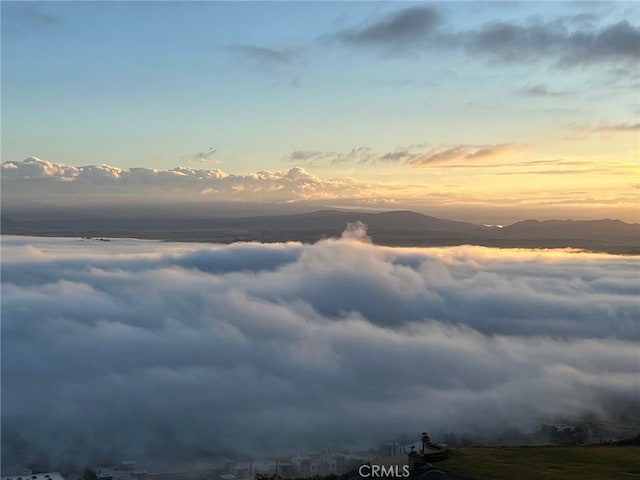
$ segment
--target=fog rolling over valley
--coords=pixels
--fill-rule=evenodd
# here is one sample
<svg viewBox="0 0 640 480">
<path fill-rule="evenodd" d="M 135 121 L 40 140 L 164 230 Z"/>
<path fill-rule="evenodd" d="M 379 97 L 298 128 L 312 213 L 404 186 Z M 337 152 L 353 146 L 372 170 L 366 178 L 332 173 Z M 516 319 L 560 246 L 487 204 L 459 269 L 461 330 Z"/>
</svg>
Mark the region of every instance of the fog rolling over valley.
<svg viewBox="0 0 640 480">
<path fill-rule="evenodd" d="M 117 239 L 106 242 L 77 238 L 3 236 L 2 265 L 2 461 L 87 464 L 106 458 L 168 463 L 210 454 L 251 453 L 289 453 L 303 449 L 369 445 L 415 429 L 467 435 L 490 442 L 510 427 L 527 431 L 542 422 L 577 421 L 585 417 L 607 422 L 639 425 L 640 420 L 638 352 L 640 348 L 638 257 L 561 250 L 497 249 L 470 245 L 432 248 L 385 247 L 372 243 L 363 223 L 350 223 L 340 236 L 315 242 L 206 244 Z"/>
</svg>

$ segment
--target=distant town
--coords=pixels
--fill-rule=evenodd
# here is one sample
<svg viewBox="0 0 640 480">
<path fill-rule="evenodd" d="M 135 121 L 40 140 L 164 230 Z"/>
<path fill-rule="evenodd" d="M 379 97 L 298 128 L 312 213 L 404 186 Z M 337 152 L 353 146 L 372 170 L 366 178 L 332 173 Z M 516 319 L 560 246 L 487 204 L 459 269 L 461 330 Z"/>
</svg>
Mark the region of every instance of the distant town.
<svg viewBox="0 0 640 480">
<path fill-rule="evenodd" d="M 384 474 L 384 478 L 402 477 L 400 468 L 406 465 L 412 479 L 435 467 L 432 465 L 447 458 L 449 447 L 474 446 L 474 440 L 453 434 L 444 435 L 442 443 L 433 442 L 427 433 L 423 432 L 420 438 L 411 440 L 404 434 L 396 441 L 387 442 L 371 448 L 354 450 L 334 450 L 327 448 L 319 451 L 297 452 L 288 456 L 261 458 L 235 458 L 220 456 L 213 456 L 171 468 L 140 464 L 135 460 L 129 459 L 107 464 L 88 466 L 82 471 L 47 472 L 37 471 L 38 466 L 2 465 L 2 480 L 273 480 L 311 478 L 350 479 L 371 476 L 369 470 L 363 474 L 360 467 L 379 465 L 383 472 L 395 472 L 395 475 Z M 538 445 L 572 446 L 587 445 L 640 445 L 640 427 L 636 426 L 590 420 L 585 420 L 575 424 L 565 423 L 541 424 L 530 435 L 508 429 L 495 445 L 529 446 Z M 449 478 L 473 478 L 455 475 Z"/>
</svg>

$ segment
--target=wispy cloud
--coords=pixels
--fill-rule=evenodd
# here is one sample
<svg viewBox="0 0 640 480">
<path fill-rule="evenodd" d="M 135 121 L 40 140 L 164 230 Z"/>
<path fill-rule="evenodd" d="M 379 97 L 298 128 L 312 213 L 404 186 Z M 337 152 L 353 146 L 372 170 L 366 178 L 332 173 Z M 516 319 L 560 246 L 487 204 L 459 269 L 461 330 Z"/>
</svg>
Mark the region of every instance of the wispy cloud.
<svg viewBox="0 0 640 480">
<path fill-rule="evenodd" d="M 326 152 L 314 151 L 310 151 L 296 150 L 290 154 L 287 159 L 294 162 L 299 161 L 305 161 L 320 158 L 326 157 L 328 155 Z"/>
<path fill-rule="evenodd" d="M 528 161 L 520 162 L 520 164 L 525 165 L 543 165 L 566 166 L 580 166 L 593 165 L 597 162 L 586 160 L 576 160 L 554 159 L 548 160 L 532 160 Z"/>
<path fill-rule="evenodd" d="M 563 96 L 569 93 L 566 91 L 559 91 L 551 90 L 544 85 L 540 84 L 535 85 L 527 86 L 522 87 L 517 93 L 521 95 L 536 97 L 543 97 L 547 96 L 550 97 Z"/>
<path fill-rule="evenodd" d="M 497 144 L 472 145 L 466 144 L 428 149 L 425 145 L 415 145 L 408 147 L 402 147 L 392 151 L 380 153 L 368 147 L 356 147 L 345 153 L 296 150 L 284 159 L 290 162 L 309 162 L 322 160 L 333 164 L 337 164 L 349 162 L 357 164 L 392 163 L 404 164 L 412 166 L 425 166 L 459 160 L 486 160 L 515 152 L 525 147 L 524 146 L 511 143 Z"/>
<path fill-rule="evenodd" d="M 314 151 L 296 150 L 283 158 L 287 163 L 301 163 L 311 165 L 318 164 L 319 162 L 328 163 L 332 165 L 336 165 L 349 162 L 357 164 L 373 163 L 381 158 L 380 155 L 375 154 L 371 148 L 367 147 L 355 147 L 346 152 L 332 152 Z"/>
<path fill-rule="evenodd" d="M 287 155 L 283 159 L 285 162 L 295 164 L 312 165 L 316 164 L 316 162 L 334 158 L 338 155 L 334 152 L 312 151 L 308 150 L 296 150 Z"/>
<path fill-rule="evenodd" d="M 277 49 L 262 46 L 238 44 L 226 47 L 226 50 L 240 60 L 245 62 L 253 66 L 263 69 L 271 69 L 284 66 L 291 65 L 296 57 L 292 50 Z"/>
<path fill-rule="evenodd" d="M 27 33 L 34 33 L 61 29 L 63 24 L 59 17 L 41 8 L 47 4 L 32 2 L 7 2 L 2 4 L 3 25 L 4 33 L 8 33 L 11 35 L 21 35 Z"/>
<path fill-rule="evenodd" d="M 187 164 L 196 161 L 202 163 L 209 163 L 215 155 L 217 151 L 212 147 L 210 147 L 209 150 L 199 152 L 195 154 L 186 155 L 181 157 L 180 156 L 181 160 L 186 160 Z M 215 163 L 221 163 L 220 161 Z"/>
<path fill-rule="evenodd" d="M 476 160 L 481 159 L 485 160 L 495 158 L 510 153 L 514 152 L 517 148 L 515 144 L 507 143 L 502 144 L 484 145 L 457 145 L 449 148 L 432 150 L 422 155 L 420 155 L 408 161 L 410 165 L 419 167 L 448 162 L 462 160 Z"/>
<path fill-rule="evenodd" d="M 415 157 L 415 153 L 408 150 L 398 150 L 386 153 L 379 156 L 380 160 L 387 161 L 396 162 L 409 161 Z"/>
<path fill-rule="evenodd" d="M 601 123 L 590 130 L 596 132 L 631 132 L 640 130 L 640 123 Z"/>
<path fill-rule="evenodd" d="M 599 134 L 607 135 L 619 133 L 637 133 L 640 129 L 640 123 L 624 122 L 620 122 L 616 123 L 612 122 L 602 122 L 597 125 L 591 125 L 585 124 L 579 125 L 575 125 L 570 128 L 571 134 L 566 138 L 573 139 L 579 139 L 590 135 Z"/>
<path fill-rule="evenodd" d="M 597 170 L 593 169 L 547 169 L 545 170 L 521 170 L 505 172 L 499 172 L 495 174 L 501 176 L 510 175 L 572 175 L 590 173 L 596 173 Z"/>
</svg>

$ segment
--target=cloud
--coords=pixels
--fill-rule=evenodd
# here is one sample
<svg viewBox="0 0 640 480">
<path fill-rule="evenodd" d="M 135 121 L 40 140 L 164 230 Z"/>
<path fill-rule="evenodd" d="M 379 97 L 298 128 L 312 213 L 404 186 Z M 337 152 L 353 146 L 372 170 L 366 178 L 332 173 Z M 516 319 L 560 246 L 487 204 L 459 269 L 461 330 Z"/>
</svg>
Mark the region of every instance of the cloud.
<svg viewBox="0 0 640 480">
<path fill-rule="evenodd" d="M 278 67 L 286 66 L 292 64 L 295 58 L 293 51 L 289 50 L 280 50 L 261 46 L 251 45 L 245 45 L 240 44 L 227 46 L 225 49 L 239 59 L 247 62 L 262 69 L 272 69 Z"/>
<path fill-rule="evenodd" d="M 552 419 L 577 419 L 586 414 L 613 420 L 626 416 L 626 423 L 638 423 L 638 307 L 637 258 L 564 251 L 499 250 L 477 247 L 418 249 L 385 248 L 368 243 L 364 225 L 351 225 L 340 240 L 330 239 L 313 244 L 234 244 L 229 246 L 121 240 L 102 242 L 54 238 L 3 237 L 2 265 L 2 459 L 86 462 L 105 457 L 172 462 L 203 452 L 267 452 L 371 444 L 403 431 L 460 432 L 488 438 L 508 427 L 521 428 Z"/>
<path fill-rule="evenodd" d="M 477 222 L 479 218 L 491 218 L 482 223 L 506 223 L 528 217 L 545 218 L 574 218 L 615 217 L 637 222 L 637 198 L 614 196 L 620 207 L 613 207 L 614 195 L 610 189 L 594 190 L 588 200 L 583 198 L 572 206 L 549 210 L 530 210 L 536 205 L 546 205 L 549 199 L 564 199 L 563 188 L 546 190 L 543 204 L 537 192 L 511 189 L 500 195 L 487 195 L 485 191 L 453 190 L 446 185 L 424 182 L 365 181 L 347 176 L 328 178 L 315 175 L 303 167 L 292 166 L 281 171 L 262 171 L 237 175 L 215 168 L 178 167 L 166 170 L 143 168 L 124 169 L 106 165 L 73 166 L 32 158 L 21 161 L 7 161 L 2 164 L 1 186 L 3 214 L 12 220 L 74 217 L 100 215 L 109 217 L 139 215 L 177 219 L 188 211 L 189 215 L 205 218 L 213 216 L 295 213 L 329 207 L 352 209 L 396 209 L 413 210 L 436 216 Z M 455 172 L 454 169 L 473 169 L 483 176 L 496 174 L 495 168 L 513 170 L 528 165 L 522 153 L 527 145 L 507 144 L 449 145 L 431 148 L 424 145 L 412 145 L 381 153 L 366 147 L 358 147 L 342 153 L 328 155 L 322 162 L 350 162 L 354 165 L 377 163 L 387 169 L 401 164 L 405 169 L 430 167 L 473 176 L 470 171 Z M 622 176 L 635 175 L 632 164 L 621 162 L 604 164 L 591 161 L 583 166 L 592 172 Z M 549 164 L 562 165 L 550 159 Z M 310 157 L 325 155 L 314 153 Z"/>
<path fill-rule="evenodd" d="M 403 161 L 410 160 L 415 157 L 415 154 L 408 150 L 398 150 L 386 153 L 380 156 L 380 160 L 387 161 Z"/>
<path fill-rule="evenodd" d="M 423 166 L 431 164 L 438 164 L 450 161 L 461 160 L 488 159 L 493 158 L 519 150 L 523 147 L 512 143 L 473 145 L 463 144 L 452 146 L 434 148 L 425 151 L 426 145 L 414 145 L 383 153 L 376 152 L 368 147 L 359 147 L 343 153 L 314 151 L 305 151 L 297 150 L 284 158 L 290 162 L 305 162 L 311 165 L 317 161 L 326 161 L 334 165 L 348 162 L 360 165 L 378 163 L 400 163 L 415 166 Z"/>
<path fill-rule="evenodd" d="M 341 236 L 342 239 L 353 240 L 369 243 L 371 244 L 372 242 L 371 238 L 367 235 L 367 228 L 365 224 L 361 221 L 357 221 L 353 223 L 348 223 L 346 228 L 343 232 Z"/>
<path fill-rule="evenodd" d="M 19 162 L 8 161 L 2 164 L 2 182 L 3 198 L 17 201 L 21 199 L 41 199 L 54 198 L 64 203 L 76 201 L 78 196 L 89 196 L 96 200 L 107 197 L 111 202 L 124 198 L 137 198 L 151 200 L 179 195 L 183 200 L 202 201 L 222 200 L 227 201 L 261 201 L 284 202 L 295 200 L 338 198 L 345 196 L 367 197 L 368 186 L 349 178 L 336 180 L 323 180 L 298 166 L 277 172 L 263 171 L 242 175 L 229 174 L 219 169 L 197 169 L 189 167 L 178 167 L 168 170 L 145 168 L 122 169 L 105 165 L 92 165 L 76 167 L 30 157 Z"/>
<path fill-rule="evenodd" d="M 381 159 L 381 157 L 374 153 L 372 149 L 368 147 L 355 147 L 346 152 L 324 151 L 310 151 L 296 150 L 283 158 L 289 163 L 302 163 L 308 165 L 317 165 L 320 163 L 327 163 L 334 165 L 350 162 L 358 164 L 373 163 Z"/>
<path fill-rule="evenodd" d="M 601 123 L 601 124 L 592 128 L 591 131 L 596 132 L 631 132 L 640 130 L 640 123 Z"/>
<path fill-rule="evenodd" d="M 596 170 L 592 168 L 588 169 L 557 169 L 535 170 L 523 171 L 501 172 L 495 174 L 498 175 L 503 176 L 506 175 L 574 175 L 579 174 L 594 173 Z"/>
<path fill-rule="evenodd" d="M 306 151 L 296 150 L 289 155 L 289 160 L 294 161 L 304 161 L 317 158 L 321 158 L 327 155 L 326 153 L 318 151 Z"/>
<path fill-rule="evenodd" d="M 416 156 L 407 162 L 414 166 L 427 166 L 442 163 L 461 160 L 467 160 L 488 159 L 497 157 L 516 151 L 516 145 L 508 143 L 503 144 L 483 145 L 459 145 L 452 147 L 441 149 L 436 149 L 421 155 Z"/>
<path fill-rule="evenodd" d="M 284 162 L 296 164 L 315 165 L 319 161 L 336 158 L 338 155 L 334 152 L 313 151 L 305 150 L 295 150 L 288 155 L 283 158 Z"/>
<path fill-rule="evenodd" d="M 604 165 L 600 162 L 589 160 L 577 160 L 551 159 L 549 160 L 533 160 L 520 162 L 509 166 L 516 168 L 509 171 L 496 172 L 495 174 L 500 176 L 509 175 L 560 175 L 583 174 L 589 173 L 594 174 L 620 174 L 620 167 L 616 165 Z M 532 167 L 536 168 L 543 167 L 542 169 L 528 170 L 524 170 Z M 495 165 L 499 167 L 505 165 Z M 549 167 L 559 167 L 550 169 Z M 583 194 L 586 192 L 578 192 Z"/>
<path fill-rule="evenodd" d="M 59 30 L 63 27 L 61 20 L 55 15 L 43 10 L 43 3 L 27 3 L 3 4 L 2 10 L 2 14 L 5 18 L 3 25 L 4 32 L 13 36 L 18 35 L 43 33 L 48 33 L 52 31 Z"/>
<path fill-rule="evenodd" d="M 491 22 L 475 28 L 463 29 L 456 31 L 446 28 L 446 19 L 432 7 L 423 5 L 406 8 L 388 14 L 364 27 L 356 27 L 336 32 L 333 38 L 346 44 L 361 47 L 374 48 L 384 52 L 389 50 L 411 52 L 418 50 L 462 51 L 474 57 L 480 56 L 492 61 L 507 63 L 520 63 L 535 60 L 553 60 L 556 66 L 563 67 L 599 63 L 626 64 L 640 61 L 640 28 L 626 20 L 596 28 L 591 22 L 577 21 L 577 16 L 560 17 L 546 22 L 536 18 L 523 23 L 504 21 Z"/>
<path fill-rule="evenodd" d="M 362 164 L 375 162 L 378 158 L 373 152 L 371 148 L 367 147 L 357 147 L 352 149 L 345 154 L 340 154 L 334 157 L 331 161 L 333 165 L 346 162 L 354 162 L 357 164 Z"/>
<path fill-rule="evenodd" d="M 486 25 L 477 31 L 469 31 L 466 35 L 465 47 L 471 52 L 488 56 L 508 63 L 526 60 L 540 55 L 544 52 L 548 53 L 553 52 L 554 46 L 562 45 L 566 40 L 565 31 L 555 23 L 551 25 L 540 23 L 526 26 L 503 22 L 495 22 Z"/>
<path fill-rule="evenodd" d="M 556 65 L 564 67 L 597 63 L 615 63 L 638 62 L 640 58 L 640 28 L 632 25 L 626 20 L 597 30 L 581 30 L 569 31 L 562 19 L 551 22 L 539 21 L 524 25 L 504 22 L 494 22 L 474 31 L 468 31 L 463 36 L 463 44 L 469 53 L 483 55 L 490 59 L 508 63 L 517 63 L 550 58 L 555 59 Z"/>
<path fill-rule="evenodd" d="M 193 162 L 197 162 L 205 164 L 212 163 L 222 163 L 221 161 L 217 161 L 213 162 L 212 159 L 216 153 L 218 151 L 211 146 L 210 149 L 205 151 L 204 150 L 194 154 L 184 155 L 180 157 L 180 161 L 186 161 L 187 165 L 189 165 Z"/>
<path fill-rule="evenodd" d="M 410 47 L 417 43 L 424 41 L 425 36 L 429 35 L 441 22 L 441 16 L 436 10 L 429 6 L 419 5 L 400 10 L 392 13 L 383 18 L 364 27 L 344 30 L 336 34 L 337 38 L 344 42 L 355 45 L 362 46 L 405 48 Z"/>
<path fill-rule="evenodd" d="M 79 169 L 75 167 L 41 160 L 35 157 L 30 157 L 21 162 L 4 162 L 2 166 L 2 174 L 8 178 L 16 179 L 21 178 L 25 179 L 49 177 L 68 178 L 78 176 Z M 111 170 L 110 168 L 109 172 L 119 174 L 120 170 Z M 103 167 L 91 167 L 93 168 L 101 168 Z"/>
<path fill-rule="evenodd" d="M 581 139 L 590 135 L 599 134 L 606 135 L 620 133 L 634 133 L 640 130 L 640 123 L 620 122 L 616 123 L 612 122 L 602 122 L 597 125 L 591 125 L 585 124 L 572 126 L 571 129 L 572 133 L 567 136 L 568 139 Z"/>
<path fill-rule="evenodd" d="M 209 150 L 200 152 L 194 155 L 194 160 L 201 160 L 199 161 L 205 160 L 209 161 L 211 156 L 212 157 L 216 154 L 216 150 L 212 148 Z"/>
<path fill-rule="evenodd" d="M 570 48 L 563 61 L 570 64 L 581 64 L 611 60 L 629 60 L 638 61 L 640 57 L 640 28 L 625 20 L 606 27 L 599 31 L 592 32 L 578 31 L 573 33 L 568 37 Z"/>
<path fill-rule="evenodd" d="M 565 95 L 569 92 L 563 91 L 555 91 L 549 90 L 545 85 L 539 84 L 534 85 L 522 87 L 518 92 L 519 94 L 527 96 L 539 97 L 552 96 L 550 97 L 561 96 Z"/>
<path fill-rule="evenodd" d="M 413 165 L 422 165 L 460 159 L 465 158 L 468 150 L 466 146 L 459 145 L 451 148 L 435 151 L 434 153 L 430 153 L 412 160 Z"/>
</svg>

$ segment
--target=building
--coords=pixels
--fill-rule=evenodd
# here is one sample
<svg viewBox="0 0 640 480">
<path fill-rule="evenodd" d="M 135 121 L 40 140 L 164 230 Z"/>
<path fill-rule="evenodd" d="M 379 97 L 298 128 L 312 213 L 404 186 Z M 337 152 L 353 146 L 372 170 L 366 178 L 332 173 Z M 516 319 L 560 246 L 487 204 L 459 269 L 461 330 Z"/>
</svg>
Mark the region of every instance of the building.
<svg viewBox="0 0 640 480">
<path fill-rule="evenodd" d="M 95 474 L 98 480 L 145 480 L 147 476 L 147 470 L 139 469 L 136 462 L 132 460 L 122 461 L 119 465 L 104 468 L 102 467 L 95 467 L 91 469 Z"/>
<path fill-rule="evenodd" d="M 6 476 L 2 476 L 0 480 L 65 480 L 63 476 L 58 472 L 50 472 L 48 473 L 43 473 L 23 475 Z"/>
<path fill-rule="evenodd" d="M 431 441 L 429 435 L 423 431 L 421 439 L 421 448 L 419 452 L 412 446 L 411 450 L 408 454 L 408 463 L 412 472 L 418 472 L 423 469 L 428 467 L 430 463 L 444 460 L 448 458 L 448 450 L 445 448 Z"/>
<path fill-rule="evenodd" d="M 311 457 L 304 455 L 302 456 L 297 456 L 291 457 L 291 463 L 296 472 L 298 476 L 303 477 L 309 476 L 311 471 Z"/>
</svg>

